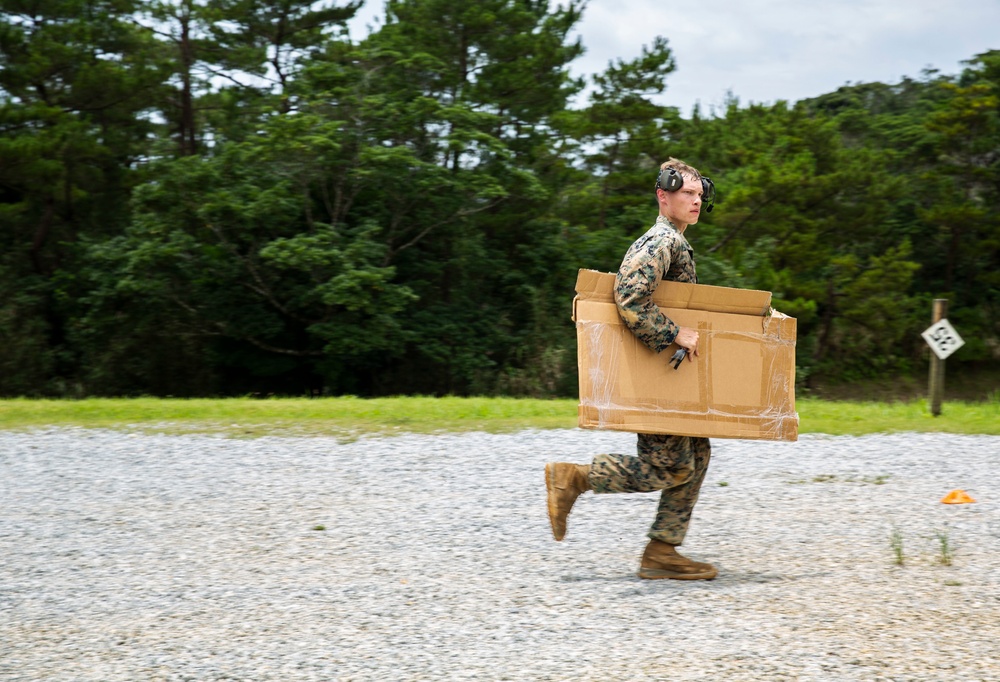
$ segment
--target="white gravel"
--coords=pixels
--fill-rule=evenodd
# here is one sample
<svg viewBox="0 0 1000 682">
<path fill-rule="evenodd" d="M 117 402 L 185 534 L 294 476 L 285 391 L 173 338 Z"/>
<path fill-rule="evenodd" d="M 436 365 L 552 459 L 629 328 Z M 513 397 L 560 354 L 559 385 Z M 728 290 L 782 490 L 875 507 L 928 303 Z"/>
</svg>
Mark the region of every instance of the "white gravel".
<svg viewBox="0 0 1000 682">
<path fill-rule="evenodd" d="M 855 438 L 804 437 L 797 443 L 714 440 L 714 457 L 684 552 L 719 565 L 720 576 L 712 582 L 641 581 L 634 574 L 656 503 L 656 495 L 584 495 L 576 505 L 564 543 L 552 541 L 545 512 L 542 466 L 548 460 L 586 461 L 600 451 L 634 451 L 634 435 L 576 430 L 383 438 L 344 443 L 322 438 L 237 440 L 199 436 L 148 436 L 102 431 L 56 429 L 0 436 L 0 680 L 194 680 L 1000 680 L 1000 438 L 912 434 Z M 965 489 L 978 503 L 951 507 L 938 501 L 952 488 Z M 904 565 L 897 565 L 893 533 L 902 539 Z M 945 566 L 942 538 L 954 560 Z"/>
</svg>

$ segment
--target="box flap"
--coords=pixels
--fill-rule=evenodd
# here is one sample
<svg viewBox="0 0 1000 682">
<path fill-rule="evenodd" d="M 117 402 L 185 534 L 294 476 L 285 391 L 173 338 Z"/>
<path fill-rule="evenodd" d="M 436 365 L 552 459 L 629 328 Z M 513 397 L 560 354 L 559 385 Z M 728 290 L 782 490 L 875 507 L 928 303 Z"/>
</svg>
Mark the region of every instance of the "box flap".
<svg viewBox="0 0 1000 682">
<path fill-rule="evenodd" d="M 662 282 L 653 294 L 653 300 L 660 308 L 689 309 L 734 314 L 761 316 L 767 315 L 771 305 L 772 292 L 676 282 Z M 614 302 L 614 292 L 615 274 L 585 269 L 579 269 L 576 291 L 580 299 Z"/>
</svg>

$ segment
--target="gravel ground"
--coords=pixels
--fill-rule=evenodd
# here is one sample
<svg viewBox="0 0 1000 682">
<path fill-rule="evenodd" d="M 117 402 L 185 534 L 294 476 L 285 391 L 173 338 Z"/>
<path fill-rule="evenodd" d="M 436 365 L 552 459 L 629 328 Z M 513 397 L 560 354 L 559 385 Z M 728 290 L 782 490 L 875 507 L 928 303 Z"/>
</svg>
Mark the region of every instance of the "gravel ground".
<svg viewBox="0 0 1000 682">
<path fill-rule="evenodd" d="M 543 463 L 555 459 L 582 462 L 601 451 L 634 451 L 634 435 L 576 430 L 383 438 L 344 443 L 322 438 L 237 440 L 200 436 L 153 436 L 100 431 L 54 429 L 0 437 L 0 680 L 39 680 L 1000 680 L 1000 438 L 909 434 L 855 438 L 803 437 L 797 444 L 714 440 L 714 457 L 685 547 L 687 555 L 716 563 L 721 575 L 711 582 L 641 581 L 634 575 L 656 503 L 655 495 L 586 495 L 577 502 L 564 543 L 552 541 L 545 513 Z M 942 505 L 941 496 L 960 487 L 979 501 L 974 505 Z M 897 565 L 893 534 L 902 542 L 903 565 Z"/>
</svg>

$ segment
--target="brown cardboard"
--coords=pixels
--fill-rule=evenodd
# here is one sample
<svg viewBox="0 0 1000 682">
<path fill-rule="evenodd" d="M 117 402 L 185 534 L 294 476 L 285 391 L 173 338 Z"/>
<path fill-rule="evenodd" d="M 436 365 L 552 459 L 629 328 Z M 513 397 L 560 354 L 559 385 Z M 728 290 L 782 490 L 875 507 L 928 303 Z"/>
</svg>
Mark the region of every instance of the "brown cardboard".
<svg viewBox="0 0 1000 682">
<path fill-rule="evenodd" d="M 699 354 L 692 363 L 686 360 L 676 370 L 668 362 L 677 346 L 657 354 L 640 342 L 622 322 L 613 298 L 615 275 L 580 269 L 572 312 L 577 328 L 580 387 L 579 425 L 584 428 L 710 437 L 796 441 L 799 422 L 794 403 L 796 320 L 770 309 L 771 294 L 767 292 L 663 281 L 654 293 L 653 300 L 677 324 L 699 330 Z"/>
</svg>

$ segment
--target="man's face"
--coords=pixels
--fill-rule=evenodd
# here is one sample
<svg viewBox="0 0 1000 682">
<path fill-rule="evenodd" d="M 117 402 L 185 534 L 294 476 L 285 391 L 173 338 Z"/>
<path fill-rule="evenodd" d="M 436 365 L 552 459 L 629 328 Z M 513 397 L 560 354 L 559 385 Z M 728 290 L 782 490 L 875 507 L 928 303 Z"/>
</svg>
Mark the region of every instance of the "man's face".
<svg viewBox="0 0 1000 682">
<path fill-rule="evenodd" d="M 661 208 L 664 215 L 677 225 L 691 225 L 697 223 L 701 212 L 703 188 L 700 180 L 694 180 L 685 176 L 683 186 L 675 192 L 666 192 L 661 190 Z"/>
</svg>

